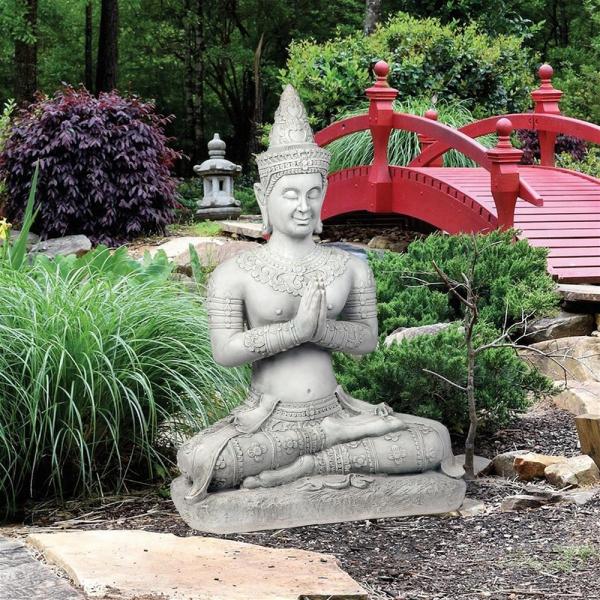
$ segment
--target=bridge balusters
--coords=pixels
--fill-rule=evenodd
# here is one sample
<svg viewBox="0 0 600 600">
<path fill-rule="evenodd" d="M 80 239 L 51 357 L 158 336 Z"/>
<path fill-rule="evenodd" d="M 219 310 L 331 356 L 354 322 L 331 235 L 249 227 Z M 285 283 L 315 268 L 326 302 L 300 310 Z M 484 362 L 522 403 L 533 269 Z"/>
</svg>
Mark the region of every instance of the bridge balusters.
<svg viewBox="0 0 600 600">
<path fill-rule="evenodd" d="M 376 81 L 372 87 L 368 88 L 365 92 L 370 101 L 369 112 L 369 125 L 373 141 L 374 151 L 374 158 L 370 170 L 368 179 L 370 192 L 369 207 L 373 212 L 392 212 L 392 186 L 388 158 L 388 142 L 392 129 L 393 103 L 399 92 L 389 86 L 387 80 L 389 65 L 382 60 L 376 63 L 373 70 L 376 76 Z"/>
<path fill-rule="evenodd" d="M 543 64 L 538 71 L 541 84 L 539 88 L 531 92 L 531 96 L 534 103 L 534 113 L 539 114 L 549 114 L 560 115 L 559 102 L 564 92 L 554 88 L 551 81 L 553 74 L 553 68 L 548 64 Z M 555 166 L 555 144 L 557 133 L 546 131 L 540 131 L 536 128 L 538 134 L 541 158 L 540 163 L 544 166 Z"/>
<path fill-rule="evenodd" d="M 417 134 L 421 153 L 425 151 L 429 147 L 434 144 L 437 140 L 433 138 L 427 136 L 423 134 Z M 429 162 L 427 166 L 434 167 L 443 167 L 443 154 Z M 430 109 L 425 112 L 424 117 L 431 120 L 436 121 L 438 120 L 438 112 L 434 109 Z"/>
<path fill-rule="evenodd" d="M 506 229 L 514 226 L 514 212 L 520 185 L 518 166 L 522 155 L 522 151 L 513 147 L 510 138 L 513 128 L 512 122 L 506 118 L 502 118 L 497 121 L 496 128 L 498 139 L 497 145 L 486 152 L 491 164 L 490 174 L 491 178 L 491 191 L 495 203 L 499 228 Z"/>
</svg>

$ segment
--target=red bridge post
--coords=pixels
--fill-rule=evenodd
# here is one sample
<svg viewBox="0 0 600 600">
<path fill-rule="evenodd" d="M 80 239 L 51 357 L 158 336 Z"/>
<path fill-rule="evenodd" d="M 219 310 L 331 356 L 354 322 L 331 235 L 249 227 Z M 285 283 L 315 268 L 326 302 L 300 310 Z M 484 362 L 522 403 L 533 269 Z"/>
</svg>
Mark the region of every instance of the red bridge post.
<svg viewBox="0 0 600 600">
<path fill-rule="evenodd" d="M 538 89 L 531 92 L 531 96 L 534 103 L 534 112 L 538 114 L 545 114 L 560 115 L 559 102 L 563 94 L 563 92 L 554 88 L 551 81 L 553 74 L 553 68 L 548 64 L 544 64 L 539 68 L 538 73 L 541 83 Z M 538 134 L 541 156 L 540 163 L 544 166 L 555 166 L 555 143 L 557 134 L 553 132 L 538 130 Z"/>
<path fill-rule="evenodd" d="M 376 81 L 372 87 L 368 88 L 365 92 L 370 101 L 369 112 L 369 126 L 372 136 L 374 151 L 374 158 L 370 169 L 368 178 L 370 195 L 369 202 L 369 208 L 374 212 L 392 212 L 392 186 L 388 158 L 388 143 L 392 129 L 393 103 L 399 92 L 389 86 L 387 80 L 389 65 L 382 60 L 376 63 L 373 69 L 376 76 Z"/>
<path fill-rule="evenodd" d="M 429 147 L 434 144 L 437 140 L 429 137 L 423 134 L 417 134 L 421 153 L 425 151 Z M 444 167 L 443 159 L 443 155 L 441 155 L 429 162 L 427 166 L 434 167 Z M 438 112 L 434 109 L 430 109 L 425 112 L 424 117 L 431 120 L 436 121 L 438 120 Z"/>
<path fill-rule="evenodd" d="M 513 147 L 510 140 L 510 136 L 513 130 L 512 122 L 506 118 L 500 118 L 496 125 L 498 140 L 497 145 L 486 152 L 491 164 L 491 190 L 497 212 L 498 228 L 507 229 L 514 225 L 514 212 L 520 186 L 518 166 L 522 155 L 522 151 Z"/>
</svg>

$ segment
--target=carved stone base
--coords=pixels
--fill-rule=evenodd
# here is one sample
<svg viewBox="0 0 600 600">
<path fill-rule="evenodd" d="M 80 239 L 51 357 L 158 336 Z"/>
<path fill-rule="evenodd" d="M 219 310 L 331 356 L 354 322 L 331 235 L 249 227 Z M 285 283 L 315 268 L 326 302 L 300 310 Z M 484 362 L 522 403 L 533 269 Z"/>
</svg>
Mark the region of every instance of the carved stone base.
<svg viewBox="0 0 600 600">
<path fill-rule="evenodd" d="M 208 220 L 226 220 L 230 219 L 235 220 L 241 215 L 241 207 L 230 206 L 228 207 L 198 208 L 196 212 L 196 218 Z"/>
<path fill-rule="evenodd" d="M 428 472 L 422 474 L 401 476 L 333 475 L 307 477 L 292 483 L 273 488 L 230 490 L 211 494 L 201 502 L 190 503 L 183 497 L 189 492 L 190 486 L 184 477 L 175 478 L 171 486 L 172 499 L 185 522 L 194 529 L 205 532 L 225 534 L 294 527 L 308 525 L 390 517 L 447 513 L 459 509 L 465 496 L 466 485 L 464 481 L 450 478 L 438 472 Z"/>
</svg>

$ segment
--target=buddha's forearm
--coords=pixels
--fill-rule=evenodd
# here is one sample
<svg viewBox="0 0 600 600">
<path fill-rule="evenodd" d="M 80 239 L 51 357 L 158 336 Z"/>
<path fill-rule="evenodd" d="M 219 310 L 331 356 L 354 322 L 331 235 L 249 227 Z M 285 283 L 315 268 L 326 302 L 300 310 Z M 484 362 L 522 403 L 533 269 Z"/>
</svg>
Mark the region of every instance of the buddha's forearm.
<svg viewBox="0 0 600 600">
<path fill-rule="evenodd" d="M 260 359 L 275 355 L 300 345 L 298 337 L 293 320 L 291 321 L 262 326 L 243 331 L 239 331 L 231 335 L 226 339 L 217 339 L 220 335 L 216 332 L 213 333 L 213 355 L 216 362 L 224 366 L 232 367 L 253 362 Z"/>
<path fill-rule="evenodd" d="M 327 319 L 324 333 L 315 343 L 321 347 L 337 351 L 346 352 L 352 354 L 365 354 L 374 350 L 377 344 L 376 328 L 370 326 L 364 322 L 342 321 Z"/>
</svg>

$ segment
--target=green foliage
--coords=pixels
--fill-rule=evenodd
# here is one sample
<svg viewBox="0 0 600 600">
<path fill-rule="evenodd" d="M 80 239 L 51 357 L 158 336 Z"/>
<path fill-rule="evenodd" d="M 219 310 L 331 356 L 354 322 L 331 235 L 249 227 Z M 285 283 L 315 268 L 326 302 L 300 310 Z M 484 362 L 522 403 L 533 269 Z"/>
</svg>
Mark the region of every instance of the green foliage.
<svg viewBox="0 0 600 600">
<path fill-rule="evenodd" d="M 137 266 L 122 249 L 113 255 L 104 247 L 81 257 L 52 261 L 41 257 L 19 270 L 0 265 L 0 504 L 10 510 L 26 496 L 57 495 L 117 490 L 126 479 L 150 479 L 167 464 L 170 451 L 156 444 L 159 423 L 168 418 L 176 419 L 179 433 L 199 429 L 225 414 L 241 397 L 246 385 L 246 371 L 217 367 L 212 358 L 206 314 L 200 299 L 169 278 L 170 266 L 163 255 Z"/>
<path fill-rule="evenodd" d="M 255 194 L 252 186 L 236 186 L 234 189 L 234 195 L 236 199 L 241 202 L 242 214 L 261 214 L 257 203 Z"/>
<path fill-rule="evenodd" d="M 557 156 L 557 166 L 568 169 L 574 170 L 600 179 L 600 148 L 595 146 L 589 148 L 585 157 L 583 160 L 576 160 L 567 153 L 564 153 Z"/>
<path fill-rule="evenodd" d="M 529 106 L 528 88 L 532 82 L 530 59 L 521 37 L 512 35 L 500 35 L 492 37 L 480 32 L 475 25 L 460 27 L 455 24 L 442 25 L 436 18 L 418 19 L 401 12 L 367 38 L 360 33 L 336 38 L 320 44 L 307 39 L 291 43 L 287 69 L 282 74 L 282 81 L 292 83 L 298 90 L 316 127 L 321 127 L 364 102 L 364 89 L 371 84 L 373 77 L 368 69 L 375 60 L 383 58 L 391 65 L 390 84 L 399 90 L 401 99 L 435 97 L 450 103 L 461 101 L 477 117 L 497 113 L 516 111 Z"/>
<path fill-rule="evenodd" d="M 373 403 L 386 402 L 396 411 L 440 420 L 454 433 L 465 433 L 468 426 L 468 411 L 466 393 L 423 370 L 428 369 L 460 385 L 465 385 L 467 371 L 464 333 L 457 327 L 452 327 L 436 335 L 426 335 L 396 343 L 387 348 L 382 344 L 372 353 L 360 359 L 336 353 L 334 362 L 339 382 L 353 395 Z M 509 348 L 489 350 L 481 355 L 476 368 L 475 381 L 481 432 L 491 432 L 507 424 L 514 415 L 528 407 L 528 393 L 540 394 L 549 393 L 552 384 L 533 370 Z M 492 340 L 493 330 L 481 328 L 477 337 L 480 342 Z"/>
<path fill-rule="evenodd" d="M 406 253 L 370 254 L 370 260 L 377 284 L 380 326 L 382 333 L 390 333 L 396 326 L 410 326 L 462 319 L 462 310 L 441 282 L 433 267 L 433 261 L 452 279 L 462 282 L 462 274 L 467 272 L 476 246 L 479 255 L 475 272 L 474 287 L 480 298 L 480 319 L 500 329 L 503 324 L 521 320 L 523 315 L 541 316 L 554 310 L 559 300 L 552 280 L 546 270 L 546 249 L 531 247 L 525 240 L 514 241 L 514 232 L 495 231 L 484 235 L 450 235 L 434 234 L 410 244 Z M 446 304 L 442 300 L 440 294 L 446 296 Z M 400 311 L 402 317 L 394 317 Z"/>
<path fill-rule="evenodd" d="M 354 166 L 371 164 L 373 157 L 372 135 L 368 130 L 343 137 L 327 145 L 332 154 L 330 170 L 332 172 Z M 388 159 L 390 164 L 404 166 L 419 154 L 419 142 L 416 134 L 401 130 L 392 130 L 388 147 Z M 441 101 L 436 106 L 440 122 L 453 127 L 458 128 L 473 121 L 474 117 L 462 101 L 447 102 Z M 410 114 L 423 115 L 431 106 L 431 100 L 424 98 L 411 98 L 395 102 L 393 110 Z M 472 161 L 458 151 L 452 150 L 444 154 L 444 165 L 452 167 L 467 167 L 474 166 Z M 340 116 L 343 118 L 368 112 L 368 104 Z M 479 139 L 486 147 L 490 147 L 494 144 L 495 136 L 486 136 Z"/>
<path fill-rule="evenodd" d="M 555 87 L 561 89 L 564 93 L 560 106 L 563 113 L 570 117 L 577 118 L 599 124 L 600 120 L 600 99 L 597 92 L 600 87 L 600 73 L 597 67 L 597 59 L 590 64 L 583 65 L 577 70 L 570 68 L 558 72 L 554 82 Z"/>
</svg>

